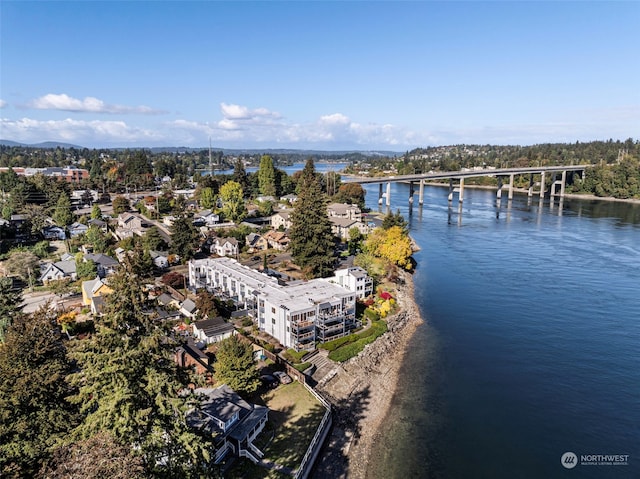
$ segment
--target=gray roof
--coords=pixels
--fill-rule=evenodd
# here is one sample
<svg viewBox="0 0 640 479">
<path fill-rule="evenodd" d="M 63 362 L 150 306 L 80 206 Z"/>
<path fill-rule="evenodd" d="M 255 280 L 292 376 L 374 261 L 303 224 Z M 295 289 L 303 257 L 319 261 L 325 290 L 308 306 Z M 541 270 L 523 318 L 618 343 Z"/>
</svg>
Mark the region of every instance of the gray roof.
<svg viewBox="0 0 640 479">
<path fill-rule="evenodd" d="M 194 390 L 194 394 L 204 396 L 199 408 L 191 411 L 187 415 L 187 423 L 192 427 L 216 434 L 220 437 L 226 434 L 212 418 L 227 422 L 237 413 L 239 418 L 226 433 L 235 439 L 242 440 L 253 428 L 256 423 L 268 413 L 268 408 L 250 404 L 243 399 L 226 384 L 214 389 L 208 388 L 198 388 Z"/>
<path fill-rule="evenodd" d="M 220 317 L 213 318 L 194 322 L 194 326 L 203 331 L 207 337 L 212 337 L 225 334 L 233 331 L 234 329 L 233 325 L 224 321 L 224 319 Z"/>
<path fill-rule="evenodd" d="M 186 299 L 185 299 L 181 306 L 181 308 L 190 313 L 194 311 L 196 308 L 195 302 L 188 298 Z"/>
<path fill-rule="evenodd" d="M 76 264 L 75 260 L 67 260 L 63 261 L 59 261 L 55 263 L 54 262 L 54 266 L 61 270 L 65 275 L 69 275 L 75 273 L 76 271 Z"/>
<path fill-rule="evenodd" d="M 114 266 L 119 265 L 118 261 L 110 256 L 99 253 L 95 254 L 86 254 L 84 257 L 85 260 L 91 260 L 100 265 L 104 267 Z"/>
</svg>

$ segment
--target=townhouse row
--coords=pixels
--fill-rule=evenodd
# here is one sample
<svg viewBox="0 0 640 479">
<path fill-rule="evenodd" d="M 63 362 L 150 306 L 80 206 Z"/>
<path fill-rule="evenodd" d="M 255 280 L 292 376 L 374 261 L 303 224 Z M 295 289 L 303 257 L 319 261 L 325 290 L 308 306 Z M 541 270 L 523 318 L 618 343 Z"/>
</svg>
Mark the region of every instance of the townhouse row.
<svg viewBox="0 0 640 479">
<path fill-rule="evenodd" d="M 285 284 L 272 277 L 243 265 L 230 258 L 224 257 L 189 261 L 189 283 L 192 290 L 205 289 L 219 296 L 233 300 L 237 307 L 253 318 L 259 329 L 277 339 L 283 346 L 298 351 L 315 349 L 316 342 L 325 342 L 344 336 L 361 325 L 356 316 L 356 297 L 363 298 L 372 293 L 373 282 L 360 267 L 339 269 L 334 277 L 304 281 L 296 281 Z"/>
</svg>

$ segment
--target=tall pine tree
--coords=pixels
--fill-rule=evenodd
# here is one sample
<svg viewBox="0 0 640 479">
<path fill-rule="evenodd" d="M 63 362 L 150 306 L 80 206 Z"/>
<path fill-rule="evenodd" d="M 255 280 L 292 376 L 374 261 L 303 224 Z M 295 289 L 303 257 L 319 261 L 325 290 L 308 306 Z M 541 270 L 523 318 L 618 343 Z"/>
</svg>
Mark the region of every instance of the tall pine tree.
<svg viewBox="0 0 640 479">
<path fill-rule="evenodd" d="M 76 438 L 88 438 L 102 431 L 110 432 L 118 442 L 135 446 L 142 456 L 146 472 L 153 477 L 196 477 L 200 474 L 211 474 L 210 460 L 213 455 L 213 438 L 190 429 L 186 423 L 185 414 L 189 406 L 187 399 L 180 394 L 187 382 L 173 360 L 173 353 L 177 345 L 157 323 L 145 312 L 147 301 L 140 285 L 140 280 L 127 263 L 111 279 L 109 284 L 113 291 L 108 297 L 105 314 L 96 319 L 96 334 L 90 339 L 82 342 L 73 354 L 81 371 L 71 376 L 72 383 L 78 387 L 78 394 L 71 398 L 72 402 L 79 405 L 86 418 L 76 430 Z"/>
<path fill-rule="evenodd" d="M 72 392 L 65 379 L 71 371 L 71 365 L 66 357 L 66 350 L 54 314 L 42 307 L 32 315 L 16 315 L 6 332 L 4 344 L 0 345 L 0 478 L 32 477 L 59 441 L 63 439 L 78 422 L 77 409 L 66 402 L 65 398 Z"/>
<path fill-rule="evenodd" d="M 292 225 L 289 231 L 290 241 L 290 251 L 296 263 L 305 271 L 305 275 L 309 278 L 330 276 L 334 270 L 335 241 L 327 211 L 327 201 L 316 175 L 313 160 L 308 159 L 298 182 L 299 188 L 298 198 L 290 217 Z"/>
</svg>

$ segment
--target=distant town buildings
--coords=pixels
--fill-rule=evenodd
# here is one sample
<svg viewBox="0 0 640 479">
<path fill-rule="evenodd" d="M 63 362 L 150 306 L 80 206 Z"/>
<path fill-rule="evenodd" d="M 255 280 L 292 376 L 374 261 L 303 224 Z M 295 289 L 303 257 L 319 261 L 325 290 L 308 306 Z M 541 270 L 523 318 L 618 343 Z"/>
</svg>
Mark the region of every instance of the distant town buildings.
<svg viewBox="0 0 640 479">
<path fill-rule="evenodd" d="M 41 173 L 44 176 L 59 178 L 72 183 L 79 183 L 83 180 L 89 178 L 89 171 L 85 169 L 82 169 L 71 166 L 67 167 L 58 167 L 36 168 L 25 168 L 17 167 L 12 170 L 19 176 L 33 176 Z M 0 168 L 0 172 L 7 172 L 11 168 L 4 167 Z"/>
</svg>

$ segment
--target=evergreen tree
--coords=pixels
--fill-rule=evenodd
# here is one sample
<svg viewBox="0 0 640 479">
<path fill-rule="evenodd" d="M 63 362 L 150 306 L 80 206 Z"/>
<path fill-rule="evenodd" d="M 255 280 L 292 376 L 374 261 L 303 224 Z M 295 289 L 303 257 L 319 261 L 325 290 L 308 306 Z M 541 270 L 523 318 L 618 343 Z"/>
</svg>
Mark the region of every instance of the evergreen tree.
<svg viewBox="0 0 640 479">
<path fill-rule="evenodd" d="M 13 281 L 9 278 L 0 278 L 0 343 L 4 342 L 5 332 L 12 323 L 14 318 L 21 313 L 21 305 L 23 300 L 21 291 L 13 288 Z"/>
<path fill-rule="evenodd" d="M 299 180 L 299 190 L 298 199 L 294 204 L 294 208 L 290 216 L 292 225 L 289 231 L 290 241 L 290 250 L 295 262 L 303 269 L 308 277 L 326 277 L 333 273 L 335 249 L 335 242 L 331 227 L 331 223 L 327 215 L 327 203 L 326 198 L 322 191 L 316 175 L 313 160 L 309 159 L 306 164 Z"/>
<path fill-rule="evenodd" d="M 91 214 L 91 218 L 94 219 L 101 219 L 102 217 L 102 212 L 100 207 L 98 204 L 94 204 L 92 208 Z"/>
<path fill-rule="evenodd" d="M 216 206 L 216 196 L 212 187 L 206 187 L 201 189 L 199 197 L 200 205 L 202 208 L 211 209 Z"/>
<path fill-rule="evenodd" d="M 58 200 L 52 217 L 55 222 L 58 226 L 63 227 L 70 225 L 73 221 L 73 214 L 71 208 L 71 204 L 69 198 L 66 194 L 61 194 Z"/>
<path fill-rule="evenodd" d="M 262 195 L 269 196 L 276 196 L 276 178 L 274 166 L 272 158 L 268 155 L 263 155 L 261 158 L 258 173 L 259 190 Z"/>
<path fill-rule="evenodd" d="M 213 437 L 190 429 L 184 416 L 190 405 L 181 394 L 187 382 L 172 358 L 177 344 L 145 313 L 148 301 L 130 264 L 125 262 L 117 273 L 111 276 L 110 285 L 113 291 L 106 299 L 105 315 L 96 318 L 96 335 L 80 343 L 71 356 L 78 361 L 79 371 L 71 376 L 71 382 L 78 387 L 78 393 L 71 398 L 72 403 L 79 405 L 86 417 L 75 431 L 75 438 L 88 438 L 102 431 L 109 432 L 118 442 L 136 447 L 142 456 L 147 474 L 156 477 L 196 477 L 207 472 L 213 452 Z"/>
<path fill-rule="evenodd" d="M 143 463 L 141 457 L 135 454 L 131 446 L 119 443 L 110 433 L 102 432 L 84 440 L 80 440 L 68 445 L 63 445 L 55 449 L 51 458 L 41 470 L 37 477 L 39 479 L 75 479 L 98 478 L 121 479 L 145 479 Z"/>
<path fill-rule="evenodd" d="M 231 179 L 241 185 L 243 191 L 246 195 L 250 189 L 249 183 L 246 171 L 242 159 L 238 158 L 235 163 L 234 168 L 234 172 Z"/>
<path fill-rule="evenodd" d="M 71 372 L 71 366 L 66 357 L 66 351 L 53 313 L 42 308 L 32 315 L 16 315 L 6 332 L 4 345 L 0 346 L 0 477 L 32 477 L 57 442 L 65 437 L 78 421 L 77 409 L 64 399 L 72 392 L 64 378 Z"/>
<path fill-rule="evenodd" d="M 256 391 L 260 384 L 259 376 L 253 358 L 253 349 L 250 343 L 242 341 L 235 335 L 224 340 L 219 343 L 219 348 L 216 354 L 215 373 L 217 379 L 221 382 L 226 384 L 233 390 L 242 395 L 250 394 Z"/>
<path fill-rule="evenodd" d="M 186 262 L 194 256 L 195 245 L 198 238 L 198 233 L 190 217 L 185 214 L 182 214 L 175 219 L 171 229 L 172 234 L 171 237 L 171 252 L 172 252 L 180 256 L 182 262 Z"/>
</svg>

